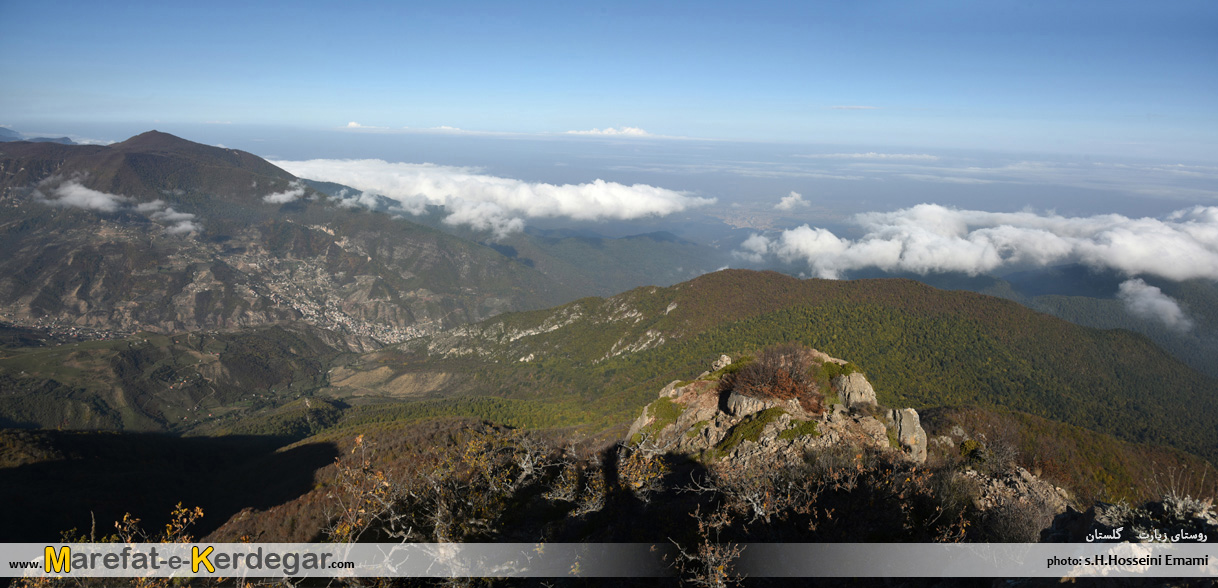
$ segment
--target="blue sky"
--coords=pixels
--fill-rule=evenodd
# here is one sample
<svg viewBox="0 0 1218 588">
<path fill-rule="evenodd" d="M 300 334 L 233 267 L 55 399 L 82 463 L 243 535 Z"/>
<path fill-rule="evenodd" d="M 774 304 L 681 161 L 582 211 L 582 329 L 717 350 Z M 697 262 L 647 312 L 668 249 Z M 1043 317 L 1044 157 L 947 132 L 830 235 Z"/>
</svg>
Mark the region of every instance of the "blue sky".
<svg viewBox="0 0 1218 588">
<path fill-rule="evenodd" d="M 19 128 L 106 122 L 146 127 L 213 122 L 321 129 L 353 122 L 392 129 L 441 127 L 526 134 L 632 127 L 657 135 L 736 140 L 1088 153 L 1214 161 L 1218 152 L 1218 2 L 946 2 L 648 3 L 327 3 L 23 2 L 0 0 L 6 34 L 0 37 L 0 123 Z"/>
</svg>

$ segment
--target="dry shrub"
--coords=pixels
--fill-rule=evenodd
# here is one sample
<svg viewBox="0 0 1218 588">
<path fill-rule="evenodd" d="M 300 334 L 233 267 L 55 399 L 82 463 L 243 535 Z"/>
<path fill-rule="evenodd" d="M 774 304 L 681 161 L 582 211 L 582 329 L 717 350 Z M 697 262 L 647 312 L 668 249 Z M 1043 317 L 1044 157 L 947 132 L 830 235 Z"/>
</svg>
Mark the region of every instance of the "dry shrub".
<svg viewBox="0 0 1218 588">
<path fill-rule="evenodd" d="M 145 530 L 140 526 L 141 520 L 128 513 L 124 515 L 123 519 L 114 523 L 115 533 L 104 536 L 98 536 L 96 528 L 92 528 L 88 537 L 79 534 L 73 529 L 62 534 L 61 543 L 194 543 L 196 538 L 188 531 L 204 515 L 200 507 L 187 508 L 179 502 L 171 512 L 169 521 L 160 533 Z M 166 577 L 141 577 L 123 578 L 71 576 L 65 577 L 40 577 L 14 578 L 11 585 L 18 588 L 110 588 L 116 586 L 130 586 L 134 588 L 173 588 L 180 585 L 180 578 Z M 198 578 L 195 585 L 214 586 L 224 578 Z"/>
<path fill-rule="evenodd" d="M 906 542 L 955 542 L 965 538 L 970 501 L 959 498 L 960 490 L 949 486 L 938 472 L 911 463 L 889 452 L 840 446 L 834 446 L 808 455 L 806 465 L 760 469 L 739 464 L 720 464 L 710 469 L 704 479 L 685 487 L 683 491 L 713 496 L 718 509 L 731 524 L 725 540 L 742 542 Z"/>
<path fill-rule="evenodd" d="M 519 430 L 483 428 L 463 431 L 458 445 L 436 448 L 436 459 L 431 462 L 419 462 L 414 469 L 398 477 L 385 472 L 372 455 L 376 449 L 359 435 L 351 451 L 356 460 L 337 460 L 338 477 L 330 494 L 332 513 L 328 536 L 334 542 L 386 541 L 458 542 L 494 539 L 506 528 L 503 519 L 519 511 L 526 487 L 531 488 L 557 474 L 565 464 L 556 449 L 539 437 Z"/>
<path fill-rule="evenodd" d="M 815 416 L 824 412 L 823 395 L 809 372 L 815 358 L 810 350 L 796 344 L 783 344 L 766 348 L 751 362 L 736 372 L 725 376 L 721 382 L 721 390 L 733 390 L 745 396 L 762 399 L 773 399 L 783 401 L 795 399 L 803 410 Z"/>
<path fill-rule="evenodd" d="M 1050 526 L 1056 513 L 1049 505 L 1038 501 L 1031 501 L 1027 503 L 1007 503 L 994 508 L 982 514 L 973 535 L 975 539 L 985 542 L 1020 543 L 1034 543 L 1040 540 L 1042 530 Z"/>
<path fill-rule="evenodd" d="M 674 567 L 681 573 L 681 584 L 710 588 L 725 588 L 732 585 L 739 585 L 745 578 L 735 572 L 734 565 L 744 550 L 744 545 L 722 540 L 721 535 L 733 522 L 730 513 L 722 508 L 704 516 L 700 507 L 689 515 L 697 522 L 697 544 L 687 547 L 676 541 L 672 541 L 677 550 L 673 562 Z"/>
</svg>

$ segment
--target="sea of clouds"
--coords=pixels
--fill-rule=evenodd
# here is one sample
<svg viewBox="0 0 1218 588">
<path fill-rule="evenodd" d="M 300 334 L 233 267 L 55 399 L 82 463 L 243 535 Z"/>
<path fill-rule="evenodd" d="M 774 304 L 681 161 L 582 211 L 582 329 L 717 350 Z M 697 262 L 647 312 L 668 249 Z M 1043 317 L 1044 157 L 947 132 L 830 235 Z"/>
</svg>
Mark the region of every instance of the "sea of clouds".
<svg viewBox="0 0 1218 588">
<path fill-rule="evenodd" d="M 492 232 L 499 237 L 523 230 L 526 218 L 561 217 L 576 220 L 623 220 L 666 215 L 713 203 L 714 199 L 694 197 L 686 193 L 644 184 L 627 185 L 598 179 L 587 183 L 556 185 L 488 175 L 475 168 L 409 163 L 394 163 L 376 159 L 351 160 L 316 159 L 304 161 L 271 161 L 276 165 L 299 177 L 342 184 L 366 192 L 362 197 L 351 197 L 344 200 L 345 205 L 374 206 L 377 195 L 392 199 L 404 212 L 422 214 L 428 205 L 444 206 L 447 212 L 444 222 Z"/>
<path fill-rule="evenodd" d="M 1077 262 L 1098 270 L 1112 270 L 1133 278 L 1140 275 L 1182 280 L 1197 278 L 1218 279 L 1218 206 L 1199 206 L 1178 210 L 1160 218 L 1149 217 L 1135 218 L 1117 214 L 1072 217 L 1032 211 L 1004 212 L 959 209 L 933 204 L 922 204 L 889 212 L 871 212 L 854 215 L 850 222 L 861 230 L 858 239 L 843 238 L 828 230 L 805 225 L 771 234 L 755 233 L 735 252 L 738 257 L 758 264 L 770 258 L 805 265 L 814 276 L 836 279 L 853 270 L 875 267 L 885 271 L 918 273 L 959 272 L 975 275 Z M 1192 325 L 1176 302 L 1142 280 L 1131 279 L 1121 286 L 1119 296 L 1135 315 L 1158 317 L 1171 327 L 1185 330 Z"/>
</svg>

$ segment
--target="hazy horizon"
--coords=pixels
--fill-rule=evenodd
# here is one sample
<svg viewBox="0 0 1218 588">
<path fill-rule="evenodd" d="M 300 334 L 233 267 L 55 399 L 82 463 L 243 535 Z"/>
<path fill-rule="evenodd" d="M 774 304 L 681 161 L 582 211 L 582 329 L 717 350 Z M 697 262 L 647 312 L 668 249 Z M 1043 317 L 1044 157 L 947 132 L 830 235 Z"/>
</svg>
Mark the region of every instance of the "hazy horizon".
<svg viewBox="0 0 1218 588">
<path fill-rule="evenodd" d="M 357 6 L 284 3 L 190 5 L 138 2 L 119 6 L 71 1 L 35 4 L 6 3 L 0 10 L 13 33 L 0 40 L 0 73 L 7 83 L 0 95 L 0 124 L 43 127 L 86 122 L 265 125 L 312 130 L 357 125 L 365 130 L 676 137 L 710 140 L 916 146 L 931 149 L 974 149 L 1209 160 L 1215 159 L 1216 80 L 1210 57 L 1217 48 L 1218 6 L 1193 0 L 1154 6 L 1139 2 L 987 3 L 944 1 L 917 3 L 614 3 L 602 6 L 486 3 L 428 6 L 377 2 Z"/>
</svg>

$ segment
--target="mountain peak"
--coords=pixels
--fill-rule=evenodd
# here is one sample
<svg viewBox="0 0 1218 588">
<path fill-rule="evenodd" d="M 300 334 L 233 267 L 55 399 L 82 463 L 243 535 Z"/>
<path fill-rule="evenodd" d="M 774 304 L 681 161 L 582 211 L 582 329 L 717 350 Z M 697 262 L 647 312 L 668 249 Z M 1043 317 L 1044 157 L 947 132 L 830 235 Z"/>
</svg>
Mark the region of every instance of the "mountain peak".
<svg viewBox="0 0 1218 588">
<path fill-rule="evenodd" d="M 168 194 L 176 194 L 174 203 L 181 204 L 192 200 L 205 207 L 218 198 L 234 203 L 261 203 L 265 194 L 287 190 L 296 177 L 253 154 L 244 151 L 194 142 L 165 132 L 152 130 L 108 146 L 73 146 L 50 148 L 41 144 L 5 143 L 5 156 L 17 159 L 14 169 L 27 171 L 6 177 L 0 183 L 0 188 L 31 186 L 54 174 L 84 177 L 83 184 L 90 189 L 145 200 L 162 199 Z"/>
<path fill-rule="evenodd" d="M 196 150 L 200 148 L 221 150 L 222 149 L 190 141 L 171 134 L 152 130 L 137 135 L 119 143 L 111 145 L 113 149 L 137 151 L 173 151 Z"/>
</svg>

